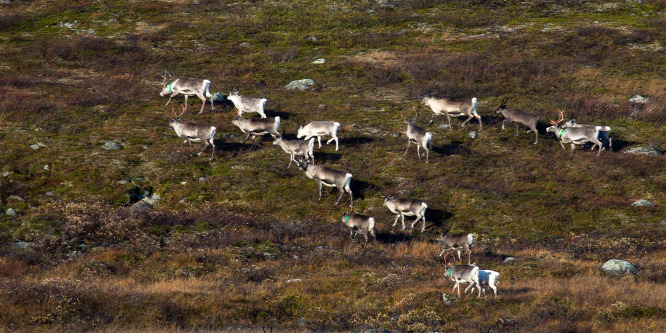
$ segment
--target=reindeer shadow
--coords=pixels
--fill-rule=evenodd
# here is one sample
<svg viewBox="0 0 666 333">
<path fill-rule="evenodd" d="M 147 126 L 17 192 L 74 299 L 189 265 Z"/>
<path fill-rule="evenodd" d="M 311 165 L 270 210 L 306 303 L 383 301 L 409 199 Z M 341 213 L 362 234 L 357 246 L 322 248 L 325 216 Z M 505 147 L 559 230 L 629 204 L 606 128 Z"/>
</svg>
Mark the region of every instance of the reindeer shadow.
<svg viewBox="0 0 666 333">
<path fill-rule="evenodd" d="M 368 143 L 374 142 L 375 140 L 374 138 L 366 137 L 347 137 L 345 138 L 339 138 L 339 141 L 340 145 L 351 145 L 351 146 Z"/>
<path fill-rule="evenodd" d="M 216 152 L 231 152 L 236 153 L 242 151 L 247 151 L 252 150 L 257 148 L 251 144 L 229 141 L 222 139 L 214 139 L 215 149 Z"/>
<path fill-rule="evenodd" d="M 293 115 L 292 113 L 283 111 L 275 110 L 265 110 L 266 115 L 270 117 L 275 117 L 279 116 L 281 119 L 282 120 L 290 119 Z M 280 126 L 283 127 L 285 126 Z"/>
<path fill-rule="evenodd" d="M 426 229 L 435 229 L 439 230 L 443 228 L 446 221 L 453 217 L 451 213 L 438 209 L 428 207 L 426 211 L 426 215 L 427 221 Z"/>
<path fill-rule="evenodd" d="M 315 161 L 322 161 L 320 162 L 329 161 L 337 161 L 341 159 L 342 154 L 336 153 L 320 152 L 316 152 L 314 153 L 315 157 Z"/>
<path fill-rule="evenodd" d="M 228 111 L 232 110 L 235 106 L 234 105 L 227 97 L 227 95 L 222 95 L 222 98 L 220 99 L 213 100 L 213 106 L 221 108 L 224 111 Z"/>
<path fill-rule="evenodd" d="M 401 232 L 392 232 L 392 230 L 385 230 L 387 231 L 376 232 L 376 237 L 378 242 L 386 244 L 400 243 L 403 242 L 410 241 L 414 238 L 410 234 Z M 390 229 L 390 224 L 389 227 Z"/>
<path fill-rule="evenodd" d="M 365 199 L 365 194 L 370 191 L 379 191 L 380 189 L 379 187 L 373 184 L 360 180 L 354 178 L 353 177 L 350 185 L 355 198 L 364 199 Z"/>
<path fill-rule="evenodd" d="M 613 151 L 615 152 L 620 151 L 625 148 L 632 145 L 639 143 L 637 142 L 629 141 L 618 139 L 613 139 Z"/>
<path fill-rule="evenodd" d="M 462 141 L 452 141 L 451 143 L 439 146 L 432 147 L 433 152 L 435 152 L 441 155 L 449 156 L 450 155 L 467 155 L 471 153 L 470 149 L 462 145 Z"/>
</svg>

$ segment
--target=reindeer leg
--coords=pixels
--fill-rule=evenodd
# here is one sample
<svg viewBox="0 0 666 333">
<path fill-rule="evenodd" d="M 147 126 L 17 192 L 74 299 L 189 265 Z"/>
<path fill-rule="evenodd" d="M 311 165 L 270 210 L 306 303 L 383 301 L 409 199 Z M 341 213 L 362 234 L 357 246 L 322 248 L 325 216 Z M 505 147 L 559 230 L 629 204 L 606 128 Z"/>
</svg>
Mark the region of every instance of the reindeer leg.
<svg viewBox="0 0 666 333">
<path fill-rule="evenodd" d="M 483 130 L 482 129 L 482 121 L 481 116 L 477 115 L 475 115 L 475 117 L 479 122 L 480 127 L 479 131 Z"/>
<path fill-rule="evenodd" d="M 172 98 L 176 96 L 178 93 L 179 92 L 175 92 L 171 94 L 168 101 L 167 102 L 165 106 L 168 106 Z"/>
<path fill-rule="evenodd" d="M 290 155 L 290 162 L 289 160 L 288 168 L 289 168 L 293 160 L 294 161 L 295 161 L 294 156 L 294 155 L 292 152 Z"/>
<path fill-rule="evenodd" d="M 319 147 L 320 149 L 322 145 L 321 144 L 321 136 L 317 136 Z"/>
<path fill-rule="evenodd" d="M 535 127 L 534 129 L 531 129 L 534 131 L 535 135 L 535 140 L 534 144 L 537 144 L 538 142 L 538 132 Z"/>
<path fill-rule="evenodd" d="M 451 117 L 449 113 L 447 112 L 445 113 L 446 115 L 449 127 L 449 130 L 452 131 L 451 122 Z"/>
<path fill-rule="evenodd" d="M 336 205 L 338 204 L 340 199 L 341 199 L 345 192 L 343 188 L 340 188 L 340 194 L 335 204 Z"/>
<path fill-rule="evenodd" d="M 429 151 L 426 147 L 425 151 L 426 149 L 426 163 L 428 163 L 429 157 Z"/>
<path fill-rule="evenodd" d="M 417 148 L 417 154 L 419 159 L 421 158 L 420 155 L 420 144 L 416 144 Z"/>
<path fill-rule="evenodd" d="M 202 100 L 202 105 L 201 109 L 198 114 L 201 114 L 203 111 L 206 103 L 206 99 L 204 95 L 202 94 L 197 96 Z M 211 105 L 212 103 L 212 98 L 211 100 Z"/>
<path fill-rule="evenodd" d="M 470 121 L 474 116 L 470 114 L 468 118 L 462 123 L 461 127 L 463 127 L 467 124 L 466 123 Z"/>
<path fill-rule="evenodd" d="M 397 214 L 394 222 L 392 226 L 393 227 L 395 227 L 399 218 L 400 218 L 400 214 Z"/>
<path fill-rule="evenodd" d="M 505 130 L 505 122 L 508 120 L 504 119 L 502 122 L 502 130 Z"/>
<path fill-rule="evenodd" d="M 211 138 L 210 143 L 212 145 L 211 160 L 215 159 L 214 158 L 215 145 L 214 144 L 214 139 Z"/>
<path fill-rule="evenodd" d="M 321 192 L 322 190 L 322 182 L 321 180 L 317 180 L 319 189 L 319 199 L 317 200 L 321 200 L 322 196 Z"/>
<path fill-rule="evenodd" d="M 185 97 L 185 105 L 184 103 L 185 107 L 185 111 L 187 111 L 188 107 L 188 97 L 189 97 L 188 95 L 184 95 Z"/>
<path fill-rule="evenodd" d="M 189 146 L 191 154 L 191 156 L 195 156 L 192 149 L 191 140 L 189 139 L 187 139 Z"/>
<path fill-rule="evenodd" d="M 570 155 L 573 156 L 573 153 L 575 149 L 575 145 L 573 142 L 571 145 Z"/>
<path fill-rule="evenodd" d="M 407 148 L 404 154 L 402 155 L 404 156 L 406 155 L 410 146 L 411 142 L 412 141 L 408 139 L 408 143 Z"/>
<path fill-rule="evenodd" d="M 204 143 L 204 147 L 200 150 L 196 156 L 200 156 L 200 155 L 203 151 L 204 150 L 209 146 L 209 144 L 208 140 L 205 140 Z"/>
<path fill-rule="evenodd" d="M 519 130 L 518 126 L 519 127 L 517 123 L 515 124 L 516 132 L 515 136 L 517 136 L 515 137 L 519 136 Z"/>
<path fill-rule="evenodd" d="M 403 212 L 400 212 L 402 224 L 402 230 L 406 229 L 405 228 L 404 215 L 404 213 Z"/>
</svg>

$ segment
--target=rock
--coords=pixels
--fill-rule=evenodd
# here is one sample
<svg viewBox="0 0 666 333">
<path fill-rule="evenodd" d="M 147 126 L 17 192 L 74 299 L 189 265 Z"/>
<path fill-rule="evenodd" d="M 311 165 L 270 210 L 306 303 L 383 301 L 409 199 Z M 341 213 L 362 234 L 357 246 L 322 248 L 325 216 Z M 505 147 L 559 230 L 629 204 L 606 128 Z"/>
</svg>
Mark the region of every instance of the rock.
<svg viewBox="0 0 666 333">
<path fill-rule="evenodd" d="M 11 0 L 0 0 L 0 4 L 11 4 Z"/>
<path fill-rule="evenodd" d="M 152 196 L 143 198 L 142 200 L 152 206 L 153 205 L 155 205 L 161 198 L 160 194 L 154 193 L 153 192 Z"/>
<path fill-rule="evenodd" d="M 50 168 L 49 165 L 44 165 L 43 168 L 45 171 L 49 171 Z"/>
<path fill-rule="evenodd" d="M 52 191 L 47 191 L 45 194 L 48 196 L 54 196 L 54 192 Z"/>
<path fill-rule="evenodd" d="M 9 208 L 5 211 L 5 215 L 12 216 L 12 217 L 16 217 L 17 215 L 16 211 L 12 208 L 11 207 Z"/>
<path fill-rule="evenodd" d="M 33 144 L 29 146 L 31 147 L 30 148 L 34 150 L 37 150 L 41 148 L 38 144 Z"/>
<path fill-rule="evenodd" d="M 120 180 L 116 182 L 119 184 L 123 184 L 121 185 L 127 184 L 130 182 L 127 180 Z"/>
<path fill-rule="evenodd" d="M 391 2 L 393 1 L 385 0 L 378 0 L 376 1 L 379 6 L 385 8 L 394 8 L 397 6 Z"/>
<path fill-rule="evenodd" d="M 16 241 L 13 245 L 20 249 L 28 249 L 30 246 L 30 244 L 26 242 L 20 241 Z"/>
<path fill-rule="evenodd" d="M 657 148 L 653 146 L 649 145 L 648 146 L 644 146 L 634 147 L 627 150 L 626 149 L 626 153 L 636 154 L 640 154 L 650 156 L 662 156 L 662 152 Z"/>
<path fill-rule="evenodd" d="M 301 282 L 302 280 L 298 278 L 294 279 L 290 279 L 286 281 L 286 283 Z"/>
<path fill-rule="evenodd" d="M 514 257 L 508 257 L 504 259 L 504 261 L 505 263 L 512 262 L 516 261 L 516 258 Z"/>
<path fill-rule="evenodd" d="M 83 256 L 83 253 L 82 252 L 77 250 L 78 251 L 75 251 L 69 254 L 69 257 L 73 259 L 76 258 Z"/>
<path fill-rule="evenodd" d="M 326 60 L 322 58 L 319 58 L 314 60 L 313 59 L 312 64 L 325 64 L 326 62 Z"/>
<path fill-rule="evenodd" d="M 133 212 L 140 212 L 148 209 L 152 206 L 149 203 L 143 200 L 137 202 L 130 207 L 130 211 Z"/>
<path fill-rule="evenodd" d="M 630 102 L 642 104 L 649 102 L 649 98 L 644 97 L 640 95 L 636 94 L 636 95 L 629 99 Z"/>
<path fill-rule="evenodd" d="M 441 129 L 449 129 L 450 125 L 449 127 L 449 124 L 443 124 L 436 126 Z"/>
<path fill-rule="evenodd" d="M 623 260 L 615 259 L 611 259 L 604 263 L 602 267 L 602 271 L 613 274 L 628 274 L 626 273 L 636 274 L 637 269 L 634 265 L 627 261 Z"/>
<path fill-rule="evenodd" d="M 317 42 L 318 40 L 315 36 L 311 35 L 309 35 L 305 37 L 305 40 L 309 42 Z"/>
<path fill-rule="evenodd" d="M 655 205 L 655 204 L 648 200 L 644 199 L 640 199 L 638 200 L 637 200 L 630 206 L 635 207 L 654 207 Z"/>
<path fill-rule="evenodd" d="M 84 253 L 89 249 L 89 246 L 84 243 L 80 243 L 78 247 L 79 247 L 80 251 Z"/>
<path fill-rule="evenodd" d="M 454 300 L 453 296 L 450 295 L 446 293 L 443 293 L 443 301 L 445 305 L 450 306 L 454 304 Z"/>
<path fill-rule="evenodd" d="M 112 141 L 109 141 L 102 145 L 102 147 L 103 149 L 108 150 L 118 150 L 119 148 L 118 144 Z"/>
<path fill-rule="evenodd" d="M 7 177 L 11 175 L 12 174 L 8 171 L 4 171 L 6 172 L 3 172 L 2 176 L 5 177 Z"/>
<path fill-rule="evenodd" d="M 22 202 L 26 201 L 21 197 L 16 195 L 10 195 L 7 199 L 9 201 L 13 201 Z"/>
<path fill-rule="evenodd" d="M 469 132 L 468 136 L 473 139 L 477 138 L 478 137 L 478 133 L 476 131 L 473 131 Z"/>
<path fill-rule="evenodd" d="M 291 82 L 284 87 L 284 89 L 289 90 L 300 89 L 298 90 L 304 91 L 309 89 L 313 89 L 317 84 L 314 80 L 310 79 L 303 79 L 299 80 L 296 80 Z"/>
<path fill-rule="evenodd" d="M 227 97 L 221 93 L 219 92 L 215 92 L 217 93 L 214 93 L 212 98 L 214 102 L 221 103 L 227 101 Z"/>
</svg>

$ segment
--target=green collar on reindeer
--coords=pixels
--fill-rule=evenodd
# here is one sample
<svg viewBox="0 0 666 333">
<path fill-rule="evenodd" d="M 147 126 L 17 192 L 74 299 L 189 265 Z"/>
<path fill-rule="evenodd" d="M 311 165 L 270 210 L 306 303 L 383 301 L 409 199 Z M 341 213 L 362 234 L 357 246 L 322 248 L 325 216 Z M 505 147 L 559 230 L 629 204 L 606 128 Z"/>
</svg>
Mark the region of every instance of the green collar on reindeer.
<svg viewBox="0 0 666 333">
<path fill-rule="evenodd" d="M 168 86 L 169 91 L 172 93 L 173 93 L 172 88 L 172 84 L 171 82 Z"/>
<path fill-rule="evenodd" d="M 559 138 L 561 138 L 565 130 L 565 128 L 562 128 L 559 134 Z"/>
<path fill-rule="evenodd" d="M 451 276 L 453 269 L 454 268 L 450 268 L 448 272 L 448 276 L 451 277 Z"/>
<path fill-rule="evenodd" d="M 347 223 L 351 216 L 352 215 L 347 215 L 345 218 L 344 224 L 345 223 Z"/>
</svg>

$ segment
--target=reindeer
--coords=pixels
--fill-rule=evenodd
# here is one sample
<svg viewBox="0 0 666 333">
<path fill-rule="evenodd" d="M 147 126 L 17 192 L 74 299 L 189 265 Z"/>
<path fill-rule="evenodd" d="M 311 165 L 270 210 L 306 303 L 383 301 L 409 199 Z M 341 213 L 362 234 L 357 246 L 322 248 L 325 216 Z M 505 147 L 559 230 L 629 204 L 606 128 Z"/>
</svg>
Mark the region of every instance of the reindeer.
<svg viewBox="0 0 666 333">
<path fill-rule="evenodd" d="M 447 118 L 450 131 L 451 129 L 451 115 L 458 116 L 469 116 L 462 124 L 461 127 L 464 127 L 466 123 L 470 121 L 473 117 L 479 120 L 480 130 L 482 130 L 482 123 L 480 115 L 477 112 L 477 97 L 471 98 L 471 102 L 466 100 L 462 101 L 457 101 L 445 98 L 439 99 L 428 96 L 426 96 L 421 99 L 421 104 L 428 106 L 432 109 L 433 113 L 429 124 L 432 124 L 434 116 L 444 114 Z"/>
<path fill-rule="evenodd" d="M 602 148 L 602 144 L 599 140 L 599 134 L 603 127 L 602 126 L 586 127 L 570 127 L 566 128 L 559 124 L 563 119 L 563 111 L 559 110 L 558 109 L 559 117 L 558 121 L 551 120 L 551 126 L 546 129 L 546 131 L 554 133 L 560 140 L 560 144 L 564 150 L 565 148 L 563 143 L 571 143 L 571 148 L 570 153 L 572 157 L 576 144 L 583 144 L 590 142 L 599 146 L 597 157 L 600 155 Z"/>
<path fill-rule="evenodd" d="M 209 90 L 210 86 L 210 81 L 206 79 L 201 79 L 184 77 L 180 77 L 168 84 L 168 79 L 173 77 L 170 73 L 167 77 L 166 70 L 165 73 L 162 77 L 163 81 L 162 82 L 163 88 L 159 95 L 163 97 L 170 95 L 169 99 L 165 105 L 168 106 L 172 98 L 179 94 L 183 94 L 185 97 L 185 110 L 187 110 L 188 104 L 188 97 L 191 95 L 197 95 L 203 102 L 199 115 L 203 112 L 206 102 L 206 98 L 210 98 L 211 108 L 214 111 L 214 105 L 212 97 Z"/>
<path fill-rule="evenodd" d="M 408 143 L 407 148 L 403 156 L 406 155 L 412 142 L 416 143 L 417 149 L 417 153 L 420 160 L 420 148 L 423 147 L 426 152 L 426 163 L 428 163 L 429 157 L 429 149 L 432 143 L 432 132 L 427 131 L 424 129 L 415 125 L 414 123 L 417 117 L 415 116 L 413 120 L 409 121 L 403 117 L 403 119 L 407 125 L 406 135 L 408 139 Z"/>
<path fill-rule="evenodd" d="M 374 228 L 375 224 L 375 220 L 374 217 L 359 214 L 343 213 L 342 221 L 345 225 L 350 231 L 350 239 L 353 239 L 356 235 L 360 233 L 364 236 L 365 241 L 364 248 L 367 244 L 368 238 L 369 233 L 373 238 L 376 247 L 376 236 Z"/>
<path fill-rule="evenodd" d="M 266 118 L 266 113 L 265 115 L 264 109 L 267 99 L 263 98 L 256 98 L 244 96 L 239 95 L 238 91 L 234 92 L 231 92 L 227 98 L 234 104 L 238 111 L 238 116 L 242 116 L 242 112 L 257 112 L 262 118 Z"/>
<path fill-rule="evenodd" d="M 232 119 L 231 123 L 240 128 L 246 135 L 243 141 L 244 144 L 251 135 L 253 142 L 255 136 L 269 134 L 275 139 L 280 136 L 279 130 L 280 124 L 280 117 L 256 118 L 250 118 L 246 119 L 239 116 L 237 116 Z"/>
<path fill-rule="evenodd" d="M 419 220 L 423 219 L 423 225 L 421 231 L 423 234 L 426 225 L 425 212 L 427 208 L 427 204 L 419 199 L 401 198 L 397 198 L 381 195 L 384 200 L 383 206 L 386 206 L 392 213 L 397 214 L 392 227 L 396 226 L 398 218 L 402 217 L 402 230 L 406 229 L 405 228 L 404 216 L 416 216 L 416 220 L 412 223 L 411 228 L 413 228 Z"/>
<path fill-rule="evenodd" d="M 210 145 L 212 149 L 210 161 L 214 158 L 214 151 L 215 149 L 214 138 L 216 134 L 216 128 L 212 126 L 208 125 L 192 123 L 181 123 L 180 119 L 177 119 L 186 112 L 186 107 L 182 106 L 183 111 L 178 115 L 172 110 L 169 126 L 173 128 L 177 135 L 181 138 L 185 139 L 182 143 L 188 142 L 190 147 L 191 155 L 194 156 L 191 143 L 192 141 L 199 142 L 203 142 L 205 145 L 197 155 L 198 156 Z"/>
<path fill-rule="evenodd" d="M 502 123 L 502 130 L 506 129 L 505 128 L 505 123 L 509 123 L 513 122 L 516 123 L 516 136 L 518 136 L 518 124 L 524 125 L 530 129 L 526 133 L 535 132 L 535 140 L 534 144 L 538 144 L 538 131 L 537 129 L 538 117 L 532 114 L 516 109 L 510 108 L 506 108 L 507 99 L 506 98 L 502 100 L 501 104 L 495 112 L 497 114 L 501 113 L 505 118 Z"/>
<path fill-rule="evenodd" d="M 474 235 L 471 233 L 463 233 L 453 234 L 449 233 L 450 230 L 443 234 L 438 237 L 437 241 L 445 247 L 441 252 L 439 256 L 441 257 L 446 251 L 453 250 L 457 251 L 459 260 L 461 260 L 461 251 L 468 254 L 468 264 L 470 263 L 471 251 L 471 247 L 474 242 Z"/>
<path fill-rule="evenodd" d="M 485 297 L 486 292 L 485 287 L 486 285 L 493 289 L 494 295 L 497 298 L 497 286 L 499 282 L 498 280 L 500 273 L 492 270 L 487 270 L 479 269 L 479 282 L 480 282 L 479 286 Z M 475 286 L 471 285 L 467 288 L 471 288 L 471 293 L 474 293 Z M 468 292 L 466 288 L 465 293 Z"/>
<path fill-rule="evenodd" d="M 319 200 L 321 200 L 322 185 L 339 188 L 340 194 L 335 204 L 337 205 L 345 192 L 349 193 L 350 197 L 350 205 L 353 206 L 353 195 L 350 186 L 352 178 L 352 174 L 340 171 L 320 165 L 315 166 L 311 164 L 304 158 L 299 158 L 297 162 L 299 169 L 303 170 L 308 178 L 315 180 L 319 186 Z"/>
<path fill-rule="evenodd" d="M 455 285 L 453 289 L 454 293 L 457 288 L 458 290 L 458 295 L 460 298 L 460 283 L 471 283 L 465 290 L 465 294 L 469 288 L 473 288 L 476 284 L 479 290 L 478 297 L 481 298 L 481 289 L 479 279 L 479 267 L 472 265 L 460 265 L 454 266 L 446 262 L 446 257 L 450 255 L 448 252 L 444 259 L 446 274 L 451 280 L 455 282 Z"/>
<path fill-rule="evenodd" d="M 273 145 L 278 145 L 287 153 L 291 155 L 289 164 L 288 165 L 288 169 L 290 166 L 292 161 L 296 162 L 295 155 L 301 155 L 312 160 L 312 165 L 314 165 L 314 138 L 310 138 L 310 140 L 284 140 L 282 136 L 278 136 L 273 142 Z"/>
<path fill-rule="evenodd" d="M 328 144 L 332 141 L 335 141 L 336 145 L 336 151 L 338 151 L 338 141 L 337 132 L 340 127 L 340 123 L 331 121 L 314 121 L 309 124 L 305 126 L 300 126 L 298 130 L 297 138 L 302 139 L 304 136 L 306 141 L 315 136 L 316 136 L 319 144 L 319 148 L 321 148 L 321 137 L 325 135 L 330 135 L 332 138 L 325 143 Z"/>
<path fill-rule="evenodd" d="M 609 136 L 609 132 L 611 131 L 611 126 L 602 126 L 601 130 L 600 130 L 598 139 L 603 143 L 602 151 L 605 147 L 607 144 L 609 148 L 612 152 L 612 140 Z M 585 127 L 592 128 L 597 126 L 595 125 L 590 125 L 577 123 L 573 115 L 570 119 L 561 126 L 565 128 L 574 127 Z M 592 151 L 595 147 L 595 144 L 591 147 Z"/>
</svg>

